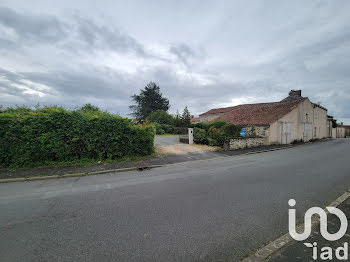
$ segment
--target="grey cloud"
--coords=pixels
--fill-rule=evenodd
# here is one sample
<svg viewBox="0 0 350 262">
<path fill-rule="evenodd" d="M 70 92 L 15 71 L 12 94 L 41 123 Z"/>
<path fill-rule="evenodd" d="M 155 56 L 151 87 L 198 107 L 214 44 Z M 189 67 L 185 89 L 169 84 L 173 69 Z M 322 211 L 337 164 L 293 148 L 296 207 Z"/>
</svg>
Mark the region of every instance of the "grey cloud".
<svg viewBox="0 0 350 262">
<path fill-rule="evenodd" d="M 13 30 L 21 40 L 16 42 L 9 39 L 3 39 L 0 35 L 0 47 L 5 48 L 26 46 L 33 45 L 55 45 L 60 48 L 73 52 L 91 52 L 91 50 L 100 50 L 107 49 L 119 52 L 134 52 L 140 55 L 147 55 L 142 45 L 130 36 L 120 31 L 117 27 L 113 26 L 99 25 L 91 19 L 85 18 L 78 15 L 73 15 L 69 20 L 69 17 L 58 18 L 54 16 L 44 15 L 40 14 L 36 15 L 32 14 L 26 14 L 22 12 L 17 12 L 9 8 L 4 7 L 0 7 L 0 24 Z"/>
<path fill-rule="evenodd" d="M 285 97 L 290 89 L 302 89 L 304 95 L 316 102 L 320 101 L 336 117 L 350 118 L 349 60 L 350 46 L 350 33 L 349 20 L 340 3 L 317 4 L 296 2 L 281 5 L 277 3 L 260 5 L 237 5 L 232 1 L 223 2 L 221 8 L 209 1 L 203 2 L 199 12 L 194 4 L 190 9 L 186 1 L 176 5 L 182 17 L 175 22 L 169 18 L 168 9 L 159 9 L 158 4 L 147 3 L 147 7 L 157 15 L 150 17 L 133 5 L 125 15 L 123 7 L 115 8 L 114 3 L 100 5 L 107 17 L 98 17 L 95 8 L 84 4 L 84 10 L 79 8 L 79 4 L 62 0 L 57 4 L 63 6 L 51 15 L 45 15 L 45 9 L 39 14 L 19 9 L 13 4 L 12 9 L 0 7 L 0 24 L 15 31 L 19 39 L 0 36 L 0 50 L 4 55 L 0 65 L 0 88 L 2 93 L 0 103 L 10 105 L 21 101 L 25 103 L 60 104 L 72 107 L 87 102 L 95 103 L 103 108 L 126 115 L 131 102 L 130 97 L 150 81 L 155 81 L 170 100 L 171 112 L 180 111 L 187 105 L 192 113 L 198 114 L 218 105 L 230 105 L 232 101 L 255 102 L 277 101 Z M 43 98 L 26 93 L 13 85 L 25 85 L 23 79 L 51 87 Z M 65 9 L 68 4 L 81 11 L 72 15 L 63 15 L 58 11 Z M 116 54 L 116 62 L 109 58 Z M 159 46 L 160 50 L 150 52 Z M 29 44 L 34 48 L 27 50 Z M 41 64 L 37 68 L 30 66 Z"/>
<path fill-rule="evenodd" d="M 28 72 L 14 73 L 0 68 L 0 76 L 4 81 L 0 81 L 0 89 L 2 94 L 16 96 L 33 105 L 37 103 L 48 105 L 52 105 L 58 102 L 70 107 L 74 107 L 77 103 L 80 104 L 87 102 L 96 103 L 104 108 L 108 108 L 115 112 L 119 112 L 126 115 L 130 101 L 130 94 L 125 87 L 130 87 L 131 83 L 115 72 L 111 72 L 107 69 L 103 70 L 95 70 L 91 68 L 87 69 L 91 73 L 57 71 L 51 72 Z M 43 92 L 46 96 L 42 99 L 35 95 L 25 93 L 26 90 L 15 86 L 16 84 L 33 90 Z M 50 87 L 49 91 L 35 87 L 35 83 Z M 33 82 L 34 86 L 25 84 L 25 80 Z M 0 97 L 0 104 L 9 104 Z M 112 107 L 106 103 L 103 101 L 107 101 L 113 105 Z M 62 100 L 56 101 L 55 96 Z"/>
<path fill-rule="evenodd" d="M 192 48 L 187 45 L 182 43 L 183 44 L 178 44 L 171 46 L 169 51 L 176 56 L 181 61 L 186 65 L 188 65 L 189 59 L 190 59 L 196 56 L 197 54 Z"/>
<path fill-rule="evenodd" d="M 80 17 L 76 15 L 74 18 L 79 38 L 91 47 L 96 47 L 101 49 L 106 48 L 117 51 L 133 51 L 140 55 L 145 55 L 144 47 L 133 38 L 128 35 L 123 33 L 117 28 L 108 27 L 103 25 L 98 25 L 92 20 Z"/>
<path fill-rule="evenodd" d="M 55 17 L 46 15 L 37 16 L 18 13 L 11 9 L 4 7 L 0 7 L 0 23 L 7 27 L 12 29 L 16 32 L 18 36 L 28 41 L 39 41 L 37 40 L 48 42 L 50 43 L 64 39 L 66 35 L 65 25 Z"/>
</svg>

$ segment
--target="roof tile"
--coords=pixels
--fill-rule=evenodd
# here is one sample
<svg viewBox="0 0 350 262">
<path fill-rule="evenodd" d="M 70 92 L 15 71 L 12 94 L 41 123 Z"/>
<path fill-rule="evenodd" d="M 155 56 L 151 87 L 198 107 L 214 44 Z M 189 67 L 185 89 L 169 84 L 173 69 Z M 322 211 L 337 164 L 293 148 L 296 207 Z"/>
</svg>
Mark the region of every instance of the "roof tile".
<svg viewBox="0 0 350 262">
<path fill-rule="evenodd" d="M 226 121 L 226 122 L 238 125 L 268 125 L 276 121 L 294 109 L 303 101 L 309 98 L 303 98 L 299 99 L 270 103 L 248 104 L 240 105 L 232 107 L 212 109 L 202 115 L 214 114 L 219 113 L 224 113 L 224 114 L 212 121 Z"/>
</svg>

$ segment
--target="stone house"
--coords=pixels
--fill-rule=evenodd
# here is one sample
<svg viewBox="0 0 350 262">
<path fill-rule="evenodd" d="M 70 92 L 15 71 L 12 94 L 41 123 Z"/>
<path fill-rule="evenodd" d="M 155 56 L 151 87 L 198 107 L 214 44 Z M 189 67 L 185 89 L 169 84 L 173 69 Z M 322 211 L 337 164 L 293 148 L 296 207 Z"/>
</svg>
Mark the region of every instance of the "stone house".
<svg viewBox="0 0 350 262">
<path fill-rule="evenodd" d="M 350 125 L 344 125 L 345 131 L 345 135 L 346 137 L 350 137 Z"/>
<path fill-rule="evenodd" d="M 200 122 L 200 118 L 198 117 L 194 117 L 194 115 L 191 115 L 191 117 L 190 121 L 192 124 L 199 123 Z"/>
<path fill-rule="evenodd" d="M 346 133 L 346 126 L 343 125 L 343 123 L 339 124 L 337 124 L 337 127 L 333 128 L 332 133 L 332 137 L 335 138 L 345 138 L 347 136 Z"/>
<path fill-rule="evenodd" d="M 248 135 L 252 136 L 265 137 L 265 145 L 274 144 L 288 144 L 294 141 L 308 141 L 312 139 L 319 139 L 331 136 L 330 122 L 327 115 L 327 109 L 317 104 L 313 103 L 306 97 L 301 97 L 301 90 L 291 90 L 288 97 L 279 102 L 252 104 L 246 104 L 230 107 L 212 109 L 200 115 L 200 122 L 223 121 L 237 125 L 248 130 Z"/>
</svg>

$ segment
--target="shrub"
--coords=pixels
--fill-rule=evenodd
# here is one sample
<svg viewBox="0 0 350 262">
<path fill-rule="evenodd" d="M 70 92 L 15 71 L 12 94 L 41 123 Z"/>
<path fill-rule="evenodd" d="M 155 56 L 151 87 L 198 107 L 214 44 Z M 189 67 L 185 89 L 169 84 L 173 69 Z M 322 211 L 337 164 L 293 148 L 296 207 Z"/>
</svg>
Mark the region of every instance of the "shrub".
<svg viewBox="0 0 350 262">
<path fill-rule="evenodd" d="M 165 111 L 161 110 L 158 110 L 150 114 L 147 118 L 147 120 L 153 123 L 165 124 L 170 125 L 174 125 L 174 120 L 173 116 L 169 114 Z"/>
<path fill-rule="evenodd" d="M 207 144 L 208 142 L 207 133 L 205 129 L 203 129 L 195 127 L 193 131 L 194 141 L 194 143 L 199 144 Z"/>
<path fill-rule="evenodd" d="M 156 134 L 173 134 L 174 132 L 174 127 L 170 125 L 164 124 L 154 123 L 154 125 L 156 129 Z"/>
<path fill-rule="evenodd" d="M 174 127 L 174 134 L 187 135 L 188 133 L 188 128 L 186 127 Z"/>
<path fill-rule="evenodd" d="M 200 122 L 200 123 L 191 124 L 191 127 L 194 128 L 198 128 L 203 129 L 207 131 L 208 131 L 209 127 L 210 126 L 206 123 L 204 123 Z"/>
<path fill-rule="evenodd" d="M 161 126 L 165 133 L 169 134 L 173 134 L 174 132 L 174 127 L 171 125 L 166 124 L 162 124 Z"/>
<path fill-rule="evenodd" d="M 214 146 L 222 146 L 224 142 L 225 136 L 224 137 L 224 132 L 222 128 L 217 128 L 213 126 L 212 125 L 209 129 L 208 134 L 208 141 L 209 145 Z"/>
<path fill-rule="evenodd" d="M 224 121 L 212 121 L 214 122 L 210 122 L 208 125 L 210 130 L 210 127 L 214 127 L 218 129 L 228 124 Z"/>
<path fill-rule="evenodd" d="M 200 144 L 208 144 L 212 146 L 223 146 L 225 139 L 229 137 L 239 137 L 239 135 L 241 128 L 238 126 L 221 121 L 215 121 L 208 124 L 204 123 L 198 123 L 193 125 L 194 129 L 194 142 Z"/>
<path fill-rule="evenodd" d="M 125 156 L 142 155 L 147 155 L 153 152 L 154 125 L 142 126 L 132 126 L 130 119 L 120 117 L 99 110 L 92 106 L 82 109 L 71 111 L 58 107 L 50 107 L 38 108 L 34 110 L 20 108 L 6 110 L 0 114 L 0 142 L 1 146 L 0 153 L 0 166 L 5 167 L 17 167 L 34 166 L 50 164 L 57 162 L 74 162 L 75 160 L 88 159 L 96 160 L 117 159 Z"/>
<path fill-rule="evenodd" d="M 230 124 L 229 123 L 227 124 L 222 127 L 224 131 L 225 138 L 232 137 L 239 137 L 240 135 L 241 127 L 237 126 L 238 125 Z"/>
</svg>

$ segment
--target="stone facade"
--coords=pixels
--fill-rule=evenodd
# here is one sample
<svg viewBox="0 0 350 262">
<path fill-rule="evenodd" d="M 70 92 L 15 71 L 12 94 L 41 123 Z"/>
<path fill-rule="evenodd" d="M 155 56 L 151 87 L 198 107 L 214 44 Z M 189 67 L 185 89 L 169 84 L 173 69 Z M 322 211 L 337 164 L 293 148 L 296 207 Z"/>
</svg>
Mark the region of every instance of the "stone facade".
<svg viewBox="0 0 350 262">
<path fill-rule="evenodd" d="M 350 126 L 349 125 L 345 125 L 347 126 L 344 126 L 345 130 L 345 135 L 346 137 L 350 137 Z"/>
<path fill-rule="evenodd" d="M 269 136 L 269 126 L 265 125 L 254 125 L 250 126 L 243 127 L 246 131 L 246 136 L 252 136 L 257 137 L 255 136 L 261 137 L 265 137 Z"/>
<path fill-rule="evenodd" d="M 324 108 L 316 104 L 310 102 L 309 99 L 306 99 L 301 103 L 293 110 L 278 120 L 270 125 L 270 144 L 288 144 L 294 141 L 302 141 L 306 142 L 312 139 L 320 139 L 325 138 L 330 136 L 329 131 L 329 124 L 327 114 L 327 109 Z M 287 126 L 288 124 L 288 128 L 283 128 Z"/>
<path fill-rule="evenodd" d="M 346 136 L 345 132 L 346 132 L 345 128 L 343 126 L 339 126 L 335 128 L 333 128 L 332 135 L 333 138 L 345 138 Z"/>
<path fill-rule="evenodd" d="M 224 149 L 227 150 L 234 150 L 248 148 L 256 147 L 265 145 L 265 138 L 263 137 L 239 137 L 235 138 L 230 138 L 225 141 L 224 145 Z"/>
<path fill-rule="evenodd" d="M 224 114 L 225 113 L 217 113 L 213 114 L 201 115 L 199 117 L 199 122 L 209 122 L 218 118 Z"/>
</svg>

